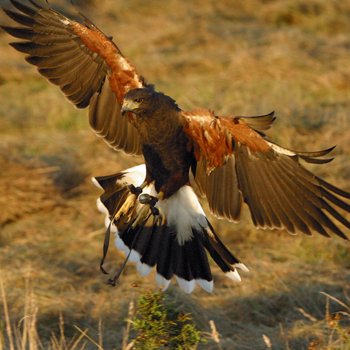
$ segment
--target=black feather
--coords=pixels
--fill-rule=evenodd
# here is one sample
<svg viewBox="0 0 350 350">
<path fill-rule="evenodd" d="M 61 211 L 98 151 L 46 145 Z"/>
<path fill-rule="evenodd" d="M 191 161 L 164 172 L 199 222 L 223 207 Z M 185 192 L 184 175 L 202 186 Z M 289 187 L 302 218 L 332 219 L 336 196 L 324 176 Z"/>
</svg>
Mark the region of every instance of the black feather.
<svg viewBox="0 0 350 350">
<path fill-rule="evenodd" d="M 23 13 L 32 17 L 36 15 L 37 13 L 37 11 L 32 8 L 21 3 L 16 0 L 10 0 L 10 1 L 13 5 L 13 6 L 19 10 Z"/>
<path fill-rule="evenodd" d="M 33 33 L 32 29 L 26 28 L 11 27 L 7 26 L 0 25 L 1 28 L 9 34 L 17 38 L 23 39 L 30 40 L 33 38 L 34 33 Z"/>
<path fill-rule="evenodd" d="M 34 19 L 16 12 L 10 10 L 5 8 L 3 8 L 3 11 L 12 19 L 18 23 L 28 27 L 33 27 L 35 23 L 36 23 Z"/>
</svg>

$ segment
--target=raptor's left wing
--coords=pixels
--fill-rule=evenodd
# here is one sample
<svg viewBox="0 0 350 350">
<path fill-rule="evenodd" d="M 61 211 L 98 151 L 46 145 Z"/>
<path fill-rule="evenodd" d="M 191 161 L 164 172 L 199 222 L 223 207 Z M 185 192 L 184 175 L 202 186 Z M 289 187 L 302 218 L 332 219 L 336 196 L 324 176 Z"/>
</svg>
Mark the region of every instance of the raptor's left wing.
<svg viewBox="0 0 350 350">
<path fill-rule="evenodd" d="M 200 190 L 207 198 L 211 210 L 216 216 L 235 221 L 239 220 L 243 201 L 248 205 L 253 222 L 259 228 L 269 228 L 286 229 L 292 233 L 299 231 L 310 235 L 312 229 L 327 237 L 332 232 L 346 239 L 346 237 L 338 223 L 350 229 L 350 222 L 337 209 L 350 212 L 349 198 L 350 194 L 334 186 L 314 175 L 300 164 L 300 160 L 313 163 L 328 163 L 331 159 L 321 158 L 330 152 L 333 148 L 317 152 L 297 152 L 281 147 L 267 139 L 264 133 L 271 125 L 274 119 L 273 113 L 267 115 L 254 117 L 219 117 L 206 110 L 201 110 L 182 114 L 184 130 L 188 137 L 197 161 L 194 178 Z"/>
</svg>

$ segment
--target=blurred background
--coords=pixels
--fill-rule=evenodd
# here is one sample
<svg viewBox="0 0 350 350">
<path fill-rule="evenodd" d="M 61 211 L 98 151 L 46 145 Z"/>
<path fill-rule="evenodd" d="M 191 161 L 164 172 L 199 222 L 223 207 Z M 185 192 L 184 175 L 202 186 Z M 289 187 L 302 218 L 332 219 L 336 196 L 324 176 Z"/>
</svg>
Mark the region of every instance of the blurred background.
<svg viewBox="0 0 350 350">
<path fill-rule="evenodd" d="M 117 43 L 124 54 L 157 89 L 173 97 L 185 111 L 201 107 L 213 109 L 220 115 L 258 115 L 275 110 L 278 118 L 268 135 L 276 142 L 296 150 L 317 150 L 336 145 L 334 162 L 324 165 L 307 166 L 309 170 L 350 192 L 350 2 L 330 0 L 206 0 L 180 1 L 104 0 L 76 1 L 74 8 L 69 1 L 51 0 L 53 7 L 74 18 L 77 7 Z M 53 334 L 59 334 L 59 314 L 64 316 L 66 337 L 70 339 L 77 332 L 73 325 L 89 330 L 89 335 L 96 340 L 102 328 L 104 349 L 119 349 L 130 302 L 147 290 L 156 289 L 153 276 L 139 278 L 132 263 L 128 264 L 118 286 L 111 288 L 99 270 L 104 231 L 103 218 L 94 205 L 99 192 L 90 182 L 92 176 L 105 175 L 140 163 L 141 159 L 113 151 L 90 131 L 86 110 L 76 110 L 56 88 L 39 75 L 34 68 L 25 62 L 23 56 L 8 45 L 13 39 L 0 30 L 0 274 L 12 322 L 16 327 L 30 310 L 36 310 L 36 329 L 45 349 Z M 350 349 L 350 329 L 345 316 L 341 319 L 333 313 L 346 310 L 350 303 L 350 244 L 337 237 L 292 236 L 282 231 L 255 230 L 246 209 L 241 222 L 234 224 L 211 219 L 226 244 L 250 269 L 250 274 L 242 274 L 242 283 L 232 283 L 214 266 L 215 291 L 210 295 L 198 289 L 190 296 L 184 295 L 173 282 L 168 294 L 186 312 L 191 313 L 200 330 L 209 331 L 209 320 L 213 320 L 221 337 L 220 344 L 209 341 L 199 349 Z M 122 263 L 123 256 L 112 247 L 106 267 L 111 271 Z M 11 24 L 10 20 L 1 12 L 0 23 Z M 8 1 L 0 1 L 1 5 L 10 7 Z M 319 292 L 324 292 L 339 300 L 332 299 Z M 0 320 L 6 317 L 0 310 Z M 97 348 L 90 343 L 86 348 Z M 6 328 L 3 320 L 0 330 Z"/>
</svg>

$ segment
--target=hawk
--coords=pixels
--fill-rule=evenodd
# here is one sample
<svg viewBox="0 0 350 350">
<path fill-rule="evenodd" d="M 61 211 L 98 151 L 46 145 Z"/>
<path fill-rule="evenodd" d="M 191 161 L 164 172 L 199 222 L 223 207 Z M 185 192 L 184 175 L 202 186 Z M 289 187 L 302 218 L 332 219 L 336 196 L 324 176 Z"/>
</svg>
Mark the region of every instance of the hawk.
<svg viewBox="0 0 350 350">
<path fill-rule="evenodd" d="M 300 162 L 323 164 L 332 160 L 325 157 L 333 148 L 315 152 L 299 152 L 285 148 L 271 141 L 265 134 L 275 119 L 274 113 L 258 116 L 219 116 L 209 109 L 200 109 L 189 112 L 183 111 L 172 98 L 158 91 L 142 77 L 122 54 L 116 44 L 89 20 L 83 16 L 81 21 L 73 20 L 34 0 L 10 0 L 15 9 L 4 8 L 5 13 L 19 26 L 1 26 L 8 34 L 23 40 L 9 44 L 17 50 L 26 54 L 25 60 L 37 67 L 40 74 L 59 87 L 68 99 L 78 108 L 89 107 L 89 122 L 96 134 L 104 139 L 110 147 L 132 154 L 143 154 L 144 164 L 115 174 L 93 178 L 93 182 L 104 191 L 98 200 L 98 208 L 106 214 L 106 233 L 101 268 L 107 252 L 110 232 L 114 232 L 116 246 L 125 252 L 130 261 L 135 262 L 139 273 L 146 276 L 155 267 L 157 284 L 165 290 L 174 275 L 183 291 L 191 293 L 197 284 L 210 293 L 214 289 L 208 254 L 230 279 L 240 281 L 238 270 L 248 271 L 247 267 L 236 258 L 222 242 L 201 207 L 198 196 L 206 197 L 210 210 L 215 216 L 232 221 L 239 221 L 243 204 L 247 203 L 254 225 L 259 228 L 284 229 L 291 233 L 299 231 L 310 235 L 313 230 L 325 236 L 333 233 L 345 239 L 344 228 L 350 229 L 350 222 L 338 209 L 350 212 L 350 194 L 321 179 L 306 169 Z"/>
</svg>

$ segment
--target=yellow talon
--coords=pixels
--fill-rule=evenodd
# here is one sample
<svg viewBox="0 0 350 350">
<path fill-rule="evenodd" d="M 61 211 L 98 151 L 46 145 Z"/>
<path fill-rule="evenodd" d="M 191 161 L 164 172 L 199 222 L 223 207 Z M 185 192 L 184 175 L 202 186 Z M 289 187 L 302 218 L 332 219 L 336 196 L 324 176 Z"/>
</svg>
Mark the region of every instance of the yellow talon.
<svg viewBox="0 0 350 350">
<path fill-rule="evenodd" d="M 115 216 L 115 220 L 117 221 L 118 225 L 123 225 L 129 222 L 132 217 L 135 206 L 137 200 L 137 196 L 134 194 L 130 193 L 123 204 L 120 208 Z"/>
<path fill-rule="evenodd" d="M 132 225 L 133 230 L 134 229 L 146 219 L 150 211 L 150 207 L 147 205 L 142 205 L 141 209 L 138 211 L 137 216 L 135 220 Z"/>
<path fill-rule="evenodd" d="M 163 200 L 164 199 L 164 195 L 165 195 L 163 191 L 160 191 L 157 196 L 158 200 Z"/>
</svg>

